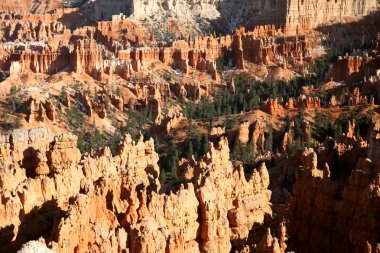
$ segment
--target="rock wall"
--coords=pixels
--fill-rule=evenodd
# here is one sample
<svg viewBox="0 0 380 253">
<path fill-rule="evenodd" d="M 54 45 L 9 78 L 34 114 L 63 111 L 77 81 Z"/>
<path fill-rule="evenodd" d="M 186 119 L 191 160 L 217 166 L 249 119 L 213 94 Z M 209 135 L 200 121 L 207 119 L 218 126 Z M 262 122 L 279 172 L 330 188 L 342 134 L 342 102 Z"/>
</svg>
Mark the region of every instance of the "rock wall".
<svg viewBox="0 0 380 253">
<path fill-rule="evenodd" d="M 366 15 L 378 9 L 378 3 L 374 0 L 361 0 L 357 1 L 353 0 L 346 1 L 346 0 L 329 1 L 323 0 L 287 0 L 285 32 L 288 33 L 295 33 L 303 31 L 307 31 L 318 26 L 318 25 L 325 24 L 329 22 L 343 21 L 347 18 L 354 18 Z"/>
<path fill-rule="evenodd" d="M 184 0 L 173 2 L 165 0 L 156 0 L 148 2 L 141 0 L 135 0 L 120 2 L 113 0 L 101 0 L 97 2 L 95 7 L 97 19 L 103 18 L 110 19 L 113 14 L 123 13 L 136 19 L 165 20 L 165 17 L 175 15 L 179 20 L 193 22 L 198 18 L 209 20 L 230 31 L 240 26 L 273 25 L 284 27 L 286 33 L 291 34 L 307 31 L 320 25 L 333 21 L 341 21 L 347 18 L 353 18 L 363 16 L 377 10 L 378 5 L 376 0 L 361 0 L 357 1 L 351 0 L 348 1 L 344 0 L 331 1 L 321 0 L 297 0 L 277 1 L 265 0 L 267 1 L 254 0 L 249 2 L 228 0 L 208 1 L 201 0 L 197 1 L 188 1 Z"/>
<path fill-rule="evenodd" d="M 247 2 L 243 1 L 237 2 L 230 0 L 204 1 L 206 0 L 192 1 L 183 0 L 174 2 L 166 0 L 156 0 L 147 2 L 142 0 L 127 0 L 123 1 L 113 0 L 99 0 L 94 3 L 95 12 L 89 15 L 94 15 L 95 20 L 109 21 L 113 19 L 113 16 L 122 13 L 134 19 L 139 20 L 146 19 L 154 22 L 161 21 L 167 22 L 167 17 L 175 17 L 183 23 L 190 22 L 196 26 L 200 25 L 196 21 L 200 19 L 208 20 L 230 32 L 240 26 L 274 25 L 284 28 L 285 33 L 290 34 L 295 34 L 307 31 L 322 24 L 360 17 L 368 14 L 378 9 L 378 4 L 376 0 L 340 0 L 336 1 L 316 0 L 298 0 L 276 1 L 269 0 L 263 1 L 259 0 L 255 0 Z M 21 14 L 40 13 L 46 13 L 63 7 L 66 2 L 61 0 L 49 1 L 34 1 L 30 0 L 19 2 L 12 0 L 4 0 L 0 5 L 0 12 L 17 13 Z M 69 4 L 75 4 L 75 1 L 70 1 Z"/>
<path fill-rule="evenodd" d="M 291 203 L 291 223 L 290 235 L 292 239 L 293 250 L 303 252 L 378 252 L 380 239 L 379 234 L 380 223 L 377 217 L 380 210 L 379 178 L 380 172 L 379 167 L 370 150 L 368 158 L 364 157 L 357 160 L 356 168 L 350 172 L 348 168 L 343 168 L 348 176 L 344 179 L 332 179 L 328 164 L 322 168 L 317 168 L 317 155 L 312 150 L 304 153 L 303 164 L 296 172 L 296 182 L 293 188 L 294 197 Z M 378 142 L 371 142 L 371 150 L 378 150 Z M 372 136 L 376 136 L 376 127 Z"/>
<path fill-rule="evenodd" d="M 12 12 L 21 14 L 38 13 L 45 13 L 63 6 L 63 1 L 61 0 L 55 0 L 51 1 L 45 0 L 38 1 L 32 0 L 19 1 L 11 0 L 5 0 L 0 3 L 0 12 L 5 12 L 12 13 Z"/>
<path fill-rule="evenodd" d="M 31 96 L 27 102 L 26 100 L 27 112 L 28 121 L 29 123 L 36 122 L 42 122 L 46 119 L 50 119 L 48 120 L 53 121 L 55 120 L 56 111 L 55 113 L 55 107 L 51 101 L 52 100 L 40 101 L 32 97 Z"/>
<path fill-rule="evenodd" d="M 192 161 L 193 166 L 187 168 L 195 173 L 178 187 L 169 191 L 161 188 L 159 182 L 158 156 L 155 152 L 152 140 L 144 142 L 141 137 L 136 143 L 128 135 L 120 143 L 114 157 L 107 147 L 93 155 L 81 155 L 76 146 L 76 137 L 70 134 L 62 134 L 54 137 L 44 128 L 26 131 L 19 131 L 7 136 L 0 136 L 1 171 L 0 169 L 1 202 L 0 209 L 1 247 L 12 252 L 27 240 L 33 240 L 43 236 L 48 247 L 57 252 L 85 252 L 89 250 L 104 252 L 172 252 L 224 252 L 232 248 L 242 248 L 253 240 L 252 233 L 264 227 L 264 217 L 273 214 L 270 204 L 269 175 L 264 163 L 249 175 L 245 174 L 242 166 L 234 166 L 229 159 L 229 150 L 227 140 L 223 138 L 216 149 L 211 143 L 205 156 L 198 162 Z"/>
<path fill-rule="evenodd" d="M 43 17 L 30 15 L 30 17 L 16 18 L 15 17 L 11 19 L 7 18 L 7 14 L 1 14 L 4 19 L 0 21 L 0 26 L 2 30 L 0 34 L 1 38 L 6 41 L 15 41 L 19 40 L 28 41 L 33 41 L 48 40 L 49 36 L 50 38 L 54 35 L 57 36 L 57 34 L 66 35 L 67 40 L 70 36 L 70 32 L 62 23 L 55 20 L 52 20 L 54 15 L 47 15 Z"/>
<path fill-rule="evenodd" d="M 181 71 L 184 77 L 195 71 L 206 72 L 216 81 L 220 79 L 215 62 L 221 60 L 222 64 L 244 69 L 244 61 L 259 64 L 269 64 L 273 63 L 283 66 L 295 66 L 311 60 L 310 53 L 311 49 L 306 36 L 281 36 L 281 31 L 273 26 L 258 27 L 248 32 L 243 29 L 236 30 L 233 35 L 217 37 L 215 36 L 197 37 L 192 41 L 179 40 L 174 42 L 171 47 L 159 46 L 151 41 L 149 47 L 141 47 L 144 43 L 142 36 L 134 35 L 139 33 L 134 28 L 133 22 L 123 20 L 115 20 L 108 22 L 99 22 L 97 27 L 89 30 L 79 29 L 73 33 L 59 22 L 54 21 L 48 25 L 41 21 L 25 21 L 21 18 L 3 17 L 4 21 L 0 25 L 4 29 L 3 36 L 5 40 L 10 42 L 4 46 L 3 62 L 0 66 L 3 70 L 10 70 L 12 77 L 20 71 L 31 71 L 35 73 L 54 74 L 67 67 L 79 74 L 85 73 L 97 80 L 103 81 L 116 75 L 128 80 L 133 73 L 146 71 L 159 62 Z M 26 40 L 26 43 L 16 43 L 20 39 Z M 137 47 L 132 47 L 130 43 L 134 40 Z M 49 19 L 47 13 L 43 19 Z M 54 13 L 52 15 L 51 19 L 55 19 Z M 126 37 L 120 39 L 120 35 Z"/>
<path fill-rule="evenodd" d="M 242 165 L 234 167 L 229 160 L 229 152 L 227 140 L 223 138 L 219 143 L 219 148 L 215 149 L 211 143 L 208 151 L 201 161 L 197 162 L 193 161 L 183 161 L 183 166 L 178 170 L 179 177 L 187 181 L 193 182 L 198 190 L 198 199 L 200 203 L 201 211 L 201 226 L 202 252 L 209 252 L 213 250 L 220 251 L 231 249 L 231 245 L 236 248 L 244 246 L 246 240 L 252 240 L 249 234 L 251 229 L 255 230 L 263 224 L 265 215 L 271 215 L 271 209 L 269 205 L 270 191 L 266 189 L 269 185 L 269 177 L 268 172 L 264 164 L 257 169 L 259 170 L 254 170 L 251 175 L 245 175 Z"/>
<path fill-rule="evenodd" d="M 377 69 L 380 63 L 379 54 L 380 56 L 380 51 L 374 49 L 370 51 L 360 52 L 353 52 L 352 55 L 348 55 L 348 54 L 343 57 L 339 57 L 337 62 L 333 65 L 330 74 L 331 78 L 335 81 L 343 81 L 347 84 L 355 83 L 362 81 L 367 78 L 377 75 Z M 373 43 L 375 44 L 379 44 L 379 37 L 378 40 Z"/>
</svg>

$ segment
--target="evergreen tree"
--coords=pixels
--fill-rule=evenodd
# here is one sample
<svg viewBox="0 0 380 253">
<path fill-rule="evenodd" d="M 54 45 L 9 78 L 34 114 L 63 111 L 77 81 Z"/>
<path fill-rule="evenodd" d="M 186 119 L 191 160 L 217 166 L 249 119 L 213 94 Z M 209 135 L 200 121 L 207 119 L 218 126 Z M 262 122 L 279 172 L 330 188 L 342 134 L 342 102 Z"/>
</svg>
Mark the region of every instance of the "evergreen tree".
<svg viewBox="0 0 380 253">
<path fill-rule="evenodd" d="M 22 128 L 23 124 L 22 123 L 22 117 L 19 113 L 16 118 L 16 121 L 14 123 L 14 129 L 18 129 Z"/>
<path fill-rule="evenodd" d="M 272 152 L 273 150 L 273 128 L 271 124 L 270 123 L 269 129 L 268 136 L 266 140 L 265 146 L 265 150 L 268 151 Z"/>
<path fill-rule="evenodd" d="M 232 113 L 231 108 L 231 106 L 229 105 L 227 105 L 227 115 L 230 115 Z"/>
<path fill-rule="evenodd" d="M 188 126 L 187 133 L 190 138 L 193 136 L 193 120 L 190 118 L 188 122 L 189 122 Z"/>
<path fill-rule="evenodd" d="M 336 127 L 334 133 L 334 139 L 337 140 L 339 139 L 343 132 L 342 127 L 343 126 L 339 123 L 336 123 Z"/>
<path fill-rule="evenodd" d="M 156 153 L 160 153 L 160 148 L 159 147 L 160 143 L 156 134 L 153 139 L 154 139 L 154 145 L 155 151 Z"/>
<path fill-rule="evenodd" d="M 251 163 L 252 164 L 253 164 L 257 155 L 256 144 L 251 144 L 253 145 L 249 145 L 248 148 L 248 158 L 247 162 Z"/>
<path fill-rule="evenodd" d="M 243 112 L 249 111 L 248 110 L 248 106 L 246 100 L 244 100 L 243 103 L 243 110 L 242 108 Z"/>
<path fill-rule="evenodd" d="M 190 140 L 189 140 L 186 152 L 186 158 L 190 159 L 194 154 L 192 141 Z"/>
<path fill-rule="evenodd" d="M 170 137 L 169 141 L 168 139 L 167 155 L 163 158 L 161 163 L 161 167 L 166 168 L 166 174 L 165 172 L 166 182 L 174 182 L 178 180 L 177 175 L 177 168 L 179 157 L 179 152 L 177 147 L 172 137 Z"/>
<path fill-rule="evenodd" d="M 159 180 L 161 184 L 165 184 L 167 180 L 167 178 L 165 170 L 162 168 L 161 167 L 159 178 Z"/>
<path fill-rule="evenodd" d="M 201 141 L 200 156 L 203 156 L 207 151 L 209 143 L 208 135 L 207 134 L 203 134 Z"/>
<path fill-rule="evenodd" d="M 295 151 L 302 150 L 303 148 L 301 136 L 298 136 L 297 140 L 296 138 Z"/>
</svg>

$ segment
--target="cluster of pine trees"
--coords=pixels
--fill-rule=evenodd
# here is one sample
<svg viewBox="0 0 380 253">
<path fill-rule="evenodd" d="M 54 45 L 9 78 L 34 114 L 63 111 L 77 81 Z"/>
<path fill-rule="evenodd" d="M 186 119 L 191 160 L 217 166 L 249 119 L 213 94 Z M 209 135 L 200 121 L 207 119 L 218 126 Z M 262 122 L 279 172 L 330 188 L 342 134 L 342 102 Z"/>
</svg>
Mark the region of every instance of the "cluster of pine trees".
<svg viewBox="0 0 380 253">
<path fill-rule="evenodd" d="M 126 134 L 131 134 L 132 139 L 136 140 L 140 133 L 146 138 L 148 138 L 147 129 L 145 126 L 150 123 L 149 117 L 149 113 L 147 109 L 140 111 L 133 109 L 131 106 L 127 112 L 128 116 L 128 120 L 122 124 L 116 125 L 114 133 L 103 133 L 95 126 L 86 127 L 85 122 L 85 116 L 75 104 L 70 109 L 66 109 L 67 122 L 70 126 L 71 131 L 78 137 L 78 147 L 82 153 L 100 149 L 109 146 L 114 154 L 118 144 Z"/>
<path fill-rule="evenodd" d="M 331 137 L 335 140 L 337 140 L 341 137 L 343 133 L 347 131 L 348 122 L 355 120 L 356 124 L 356 130 L 355 134 L 357 138 L 361 137 L 366 138 L 371 121 L 373 116 L 375 112 L 372 110 L 368 110 L 367 113 L 360 113 L 360 108 L 354 111 L 350 111 L 347 113 L 343 113 L 336 119 L 333 118 L 331 111 L 317 111 L 314 118 L 314 124 L 312 134 L 313 138 L 318 141 L 323 142 L 327 137 Z"/>
<path fill-rule="evenodd" d="M 256 81 L 249 73 L 243 72 L 238 75 L 235 79 L 235 92 L 233 92 L 228 89 L 219 90 L 213 99 L 202 97 L 199 103 L 195 103 L 190 101 L 185 105 L 184 110 L 185 115 L 189 118 L 195 119 L 216 117 L 254 110 L 259 108 L 261 102 L 269 98 L 282 98 L 286 101 L 291 97 L 299 97 L 303 85 L 308 82 L 308 78 L 296 78 L 289 81 L 280 80 L 264 82 Z"/>
<path fill-rule="evenodd" d="M 178 179 L 176 173 L 177 169 L 177 165 L 180 158 L 192 159 L 193 156 L 197 160 L 201 159 L 207 151 L 209 143 L 208 134 L 206 133 L 201 133 L 196 130 L 193 125 L 192 120 L 190 120 L 189 125 L 187 131 L 187 138 L 181 145 L 177 145 L 174 140 L 172 136 L 165 137 L 160 145 L 165 148 L 162 150 L 158 149 L 158 153 L 160 154 L 160 159 L 159 164 L 161 169 L 160 174 L 160 179 L 161 183 L 170 182 L 176 182 Z M 158 146 L 158 143 L 155 144 Z"/>
</svg>

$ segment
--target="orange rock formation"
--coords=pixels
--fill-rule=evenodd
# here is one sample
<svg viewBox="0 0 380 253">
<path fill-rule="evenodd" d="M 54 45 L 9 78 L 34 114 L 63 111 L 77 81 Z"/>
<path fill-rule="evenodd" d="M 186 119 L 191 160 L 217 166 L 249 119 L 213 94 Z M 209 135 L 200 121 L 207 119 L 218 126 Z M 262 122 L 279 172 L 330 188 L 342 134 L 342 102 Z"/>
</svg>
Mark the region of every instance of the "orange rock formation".
<svg viewBox="0 0 380 253">
<path fill-rule="evenodd" d="M 226 139 L 222 139 L 216 149 L 211 143 L 206 155 L 185 170 L 193 170 L 192 176 L 174 192 L 159 195 L 160 185 L 158 181 L 159 169 L 157 165 L 158 159 L 152 140 L 144 142 L 141 138 L 136 142 L 127 135 L 120 144 L 116 156 L 112 156 L 108 148 L 101 150 L 94 156 L 86 155 L 82 156 L 76 146 L 76 136 L 64 134 L 53 137 L 46 127 L 25 132 L 17 131 L 8 136 L 1 136 L 0 150 L 2 170 L 0 174 L 1 196 L 0 213 L 4 214 L 0 220 L 0 227 L 12 226 L 8 231 L 10 241 L 21 242 L 24 235 L 40 236 L 43 230 L 51 230 L 51 236 L 46 245 L 58 252 L 84 252 L 88 250 L 115 252 L 126 250 L 133 252 L 144 252 L 174 250 L 205 252 L 212 250 L 221 252 L 227 249 L 243 247 L 247 239 L 251 240 L 250 231 L 260 228 L 264 222 L 264 216 L 272 214 L 270 203 L 269 175 L 264 163 L 247 177 L 242 166 L 233 166 L 229 159 L 229 149 Z M 39 225 L 32 233 L 24 226 L 24 222 L 38 222 L 39 219 L 46 219 L 44 226 Z M 60 219 L 53 220 L 59 207 L 66 214 Z M 27 164 L 28 170 L 21 168 L 17 161 Z M 5 245 L 11 251 L 13 244 Z M 31 213 L 37 218 L 29 220 Z"/>
<path fill-rule="evenodd" d="M 374 218 L 379 210 L 377 203 L 380 199 L 379 190 L 379 169 L 374 151 L 378 149 L 377 136 L 378 130 L 376 126 L 371 134 L 373 142 L 371 144 L 367 158 L 364 157 L 359 159 L 355 169 L 348 174 L 347 181 L 341 181 L 336 179 L 332 179 L 329 166 L 325 165 L 322 169 L 317 167 L 317 158 L 316 153 L 311 150 L 304 153 L 303 164 L 296 173 L 297 180 L 294 186 L 294 197 L 292 204 L 293 225 L 290 234 L 295 236 L 296 246 L 297 251 L 307 252 L 313 248 L 317 252 L 335 251 L 333 252 L 367 252 L 368 247 L 376 248 L 380 239 L 377 231 L 379 227 L 379 219 Z M 342 243 L 334 243 L 339 240 Z"/>
</svg>

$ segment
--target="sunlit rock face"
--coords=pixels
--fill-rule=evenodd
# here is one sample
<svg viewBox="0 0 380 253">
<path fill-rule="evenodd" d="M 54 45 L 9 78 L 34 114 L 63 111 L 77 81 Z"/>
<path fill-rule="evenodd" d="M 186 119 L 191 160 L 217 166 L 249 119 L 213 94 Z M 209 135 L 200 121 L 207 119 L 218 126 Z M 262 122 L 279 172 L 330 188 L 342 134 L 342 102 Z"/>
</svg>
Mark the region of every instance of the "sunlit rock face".
<svg viewBox="0 0 380 253">
<path fill-rule="evenodd" d="M 91 250 L 102 252 L 122 252 L 126 250 L 133 252 L 175 252 L 179 250 L 183 252 L 223 252 L 227 249 L 244 247 L 247 240 L 251 240 L 251 231 L 264 227 L 264 217 L 273 215 L 270 204 L 269 175 L 264 163 L 249 175 L 245 174 L 242 166 L 234 166 L 230 160 L 227 140 L 223 138 L 215 148 L 211 143 L 207 152 L 200 161 L 191 163 L 186 169 L 194 171 L 178 189 L 167 194 L 160 193 L 158 155 L 154 150 L 153 140 L 143 142 L 142 137 L 136 142 L 128 135 L 119 144 L 116 156 L 112 156 L 110 150 L 106 148 L 93 155 L 86 154 L 82 155 L 76 147 L 77 137 L 71 134 L 64 134 L 53 136 L 46 127 L 27 131 L 17 131 L 8 136 L 1 136 L 1 162 L 0 185 L 2 186 L 0 211 L 1 215 L 0 226 L 8 229 L 3 233 L 9 241 L 2 245 L 10 250 L 28 238 L 33 238 L 48 234 L 47 246 L 57 252 L 84 252 Z M 33 230 L 29 230 L 30 226 L 38 226 Z M 43 220 L 43 224 L 36 225 Z M 188 171 L 182 171 L 189 175 Z"/>
<path fill-rule="evenodd" d="M 65 6 L 64 5 L 65 0 L 55 0 L 51 1 L 47 0 L 38 1 L 30 0 L 21 1 L 9 0 L 3 0 L 0 4 L 0 12 L 4 12 L 13 13 L 11 12 L 22 14 L 28 14 L 32 12 L 37 13 L 41 13 L 48 12 L 57 8 Z"/>
<path fill-rule="evenodd" d="M 124 13 L 138 19 L 162 19 L 170 17 L 175 17 L 181 20 L 189 20 L 194 22 L 198 17 L 214 21 L 231 31 L 241 25 L 265 25 L 272 24 L 283 27 L 287 33 L 295 33 L 317 27 L 318 25 L 332 21 L 339 21 L 344 19 L 366 15 L 377 9 L 377 4 L 376 0 L 351 0 L 347 1 L 343 0 L 334 1 L 320 0 L 289 0 L 285 1 L 265 0 L 241 1 L 223 0 L 207 1 L 203 0 L 193 1 L 182 0 L 178 1 L 156 0 L 152 1 L 136 0 L 127 0 L 123 1 L 109 0 L 101 0 L 96 2 L 95 10 L 96 18 L 110 20 L 113 14 Z"/>
<path fill-rule="evenodd" d="M 308 30 L 322 24 L 332 21 L 339 21 L 348 18 L 359 17 L 370 13 L 377 10 L 378 6 L 375 0 L 366 1 L 366 0 L 357 1 L 353 0 L 348 1 L 342 0 L 333 1 L 321 0 L 289 0 L 287 4 L 286 21 L 286 29 L 293 33 L 296 30 Z"/>
<path fill-rule="evenodd" d="M 359 121 L 350 120 L 341 137 L 315 141 L 316 113 L 333 108 L 334 117 L 339 117 L 343 110 L 355 112 L 360 107 L 378 114 L 377 100 L 380 96 L 379 68 L 380 36 L 373 42 L 373 49 L 337 58 L 326 73 L 330 85 L 363 83 L 329 97 L 315 93 L 320 85 L 302 78 L 313 77 L 312 67 L 330 48 L 325 43 L 335 45 L 334 36 L 318 30 L 318 26 L 340 22 L 349 34 L 364 24 L 354 21 L 377 9 L 377 0 L 191 0 L 101 0 L 91 1 L 69 0 L 0 0 L 0 75 L 4 81 L 0 85 L 0 130 L 7 128 L 5 134 L 0 134 L 0 252 L 138 252 L 186 252 L 190 253 L 247 252 L 282 253 L 288 251 L 303 252 L 368 253 L 379 252 L 380 173 L 380 121 L 368 121 L 368 136 L 360 136 Z M 191 133 L 186 127 L 202 134 L 201 144 L 202 153 L 180 159 L 176 171 L 159 166 L 159 160 L 174 153 L 172 168 Z M 203 106 L 216 101 L 221 93 L 226 101 L 239 94 L 244 108 L 240 113 L 234 103 L 229 109 L 215 108 L 194 118 L 189 115 L 188 102 Z M 112 146 L 99 149 L 100 143 L 93 143 L 82 154 L 83 142 L 98 138 L 98 132 Z M 169 24 L 164 34 L 158 34 L 150 28 L 152 24 Z M 173 135 L 174 150 L 166 150 L 165 135 Z M 268 94 L 264 82 L 272 86 L 279 80 L 280 89 Z M 237 145 L 250 151 L 245 157 L 238 155 Z M 255 82 L 262 82 L 261 91 L 256 93 Z M 132 128 L 133 135 L 118 136 Z M 138 126 L 130 127 L 135 119 Z M 11 131 L 18 124 L 21 129 Z M 2 120 L 7 117 L 4 127 Z"/>
</svg>

